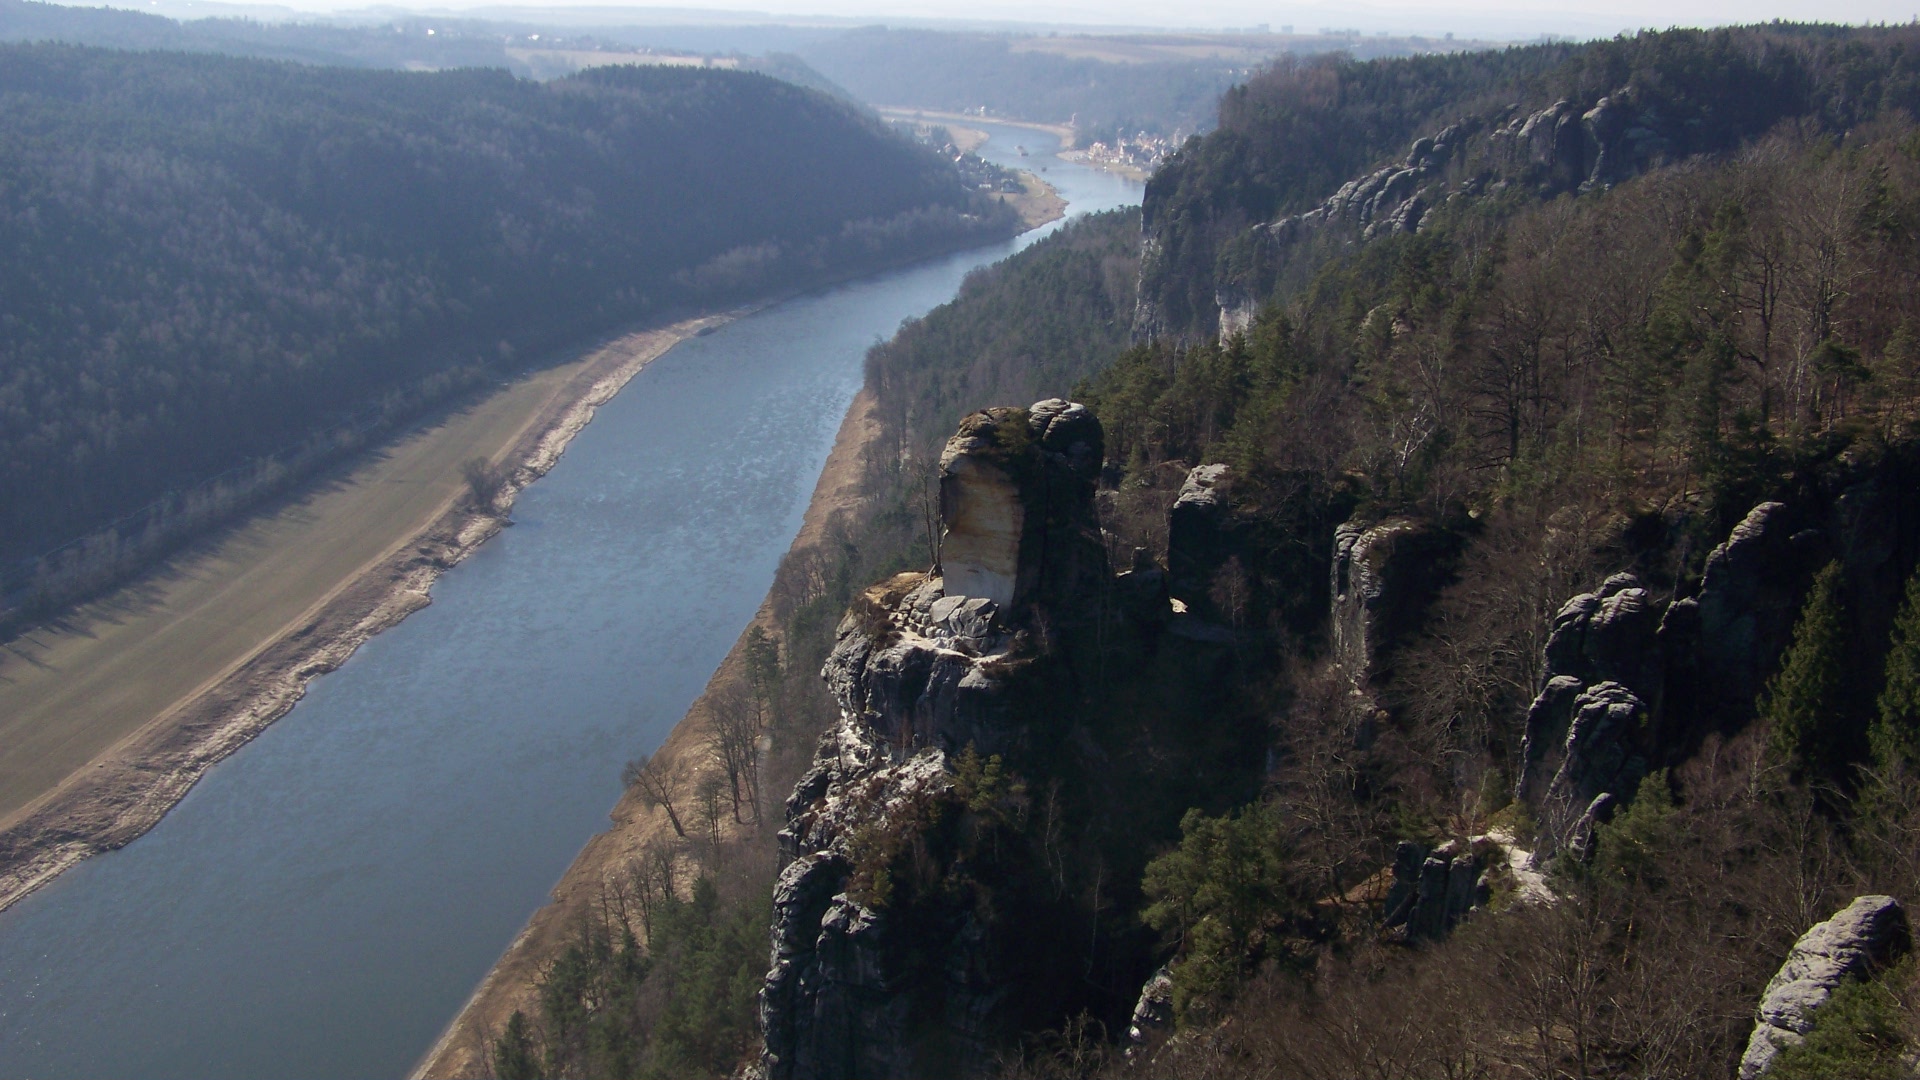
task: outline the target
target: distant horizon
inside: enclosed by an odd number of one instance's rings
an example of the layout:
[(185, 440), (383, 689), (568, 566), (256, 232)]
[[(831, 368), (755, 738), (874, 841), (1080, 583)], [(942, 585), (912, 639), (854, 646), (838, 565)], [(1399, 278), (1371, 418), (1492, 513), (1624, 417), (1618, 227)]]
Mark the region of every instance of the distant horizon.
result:
[[(357, 0), (276, 0), (265, 4), (218, 0), (109, 0), (101, 5), (55, 0), (68, 6), (109, 7), (144, 11), (179, 19), (243, 16), (264, 19), (290, 19), (313, 16), (362, 21), (407, 16), (550, 23), (556, 26), (671, 26), (779, 24), (833, 26), (887, 25), (1023, 33), (1290, 33), (1309, 36), (1342, 29), (1372, 36), (1427, 37), (1503, 43), (1528, 42), (1544, 37), (1591, 39), (1648, 29), (1745, 25), (1775, 21), (1860, 25), (1920, 22), (1913, 0), (1845, 0), (1836, 4), (1816, 4), (1803, 0), (1770, 0), (1753, 6), (1717, 0), (1681, 0), (1667, 5), (1640, 0), (1606, 9), (1558, 8), (1547, 10), (1521, 0), (1498, 0), (1468, 7), (1455, 0), (1402, 0), (1399, 4), (1335, 5), (1320, 3), (1270, 6), (1251, 0), (1207, 0), (1174, 8), (1129, 0), (1117, 3), (1060, 0), (1021, 4), (1007, 0), (899, 0), (889, 5), (870, 0), (759, 0), (752, 9), (725, 3), (654, 6), (587, 0), (525, 0), (507, 5), (493, 0), (437, 0), (432, 5), (367, 4)], [(1178, 20), (1164, 17), (1169, 9), (1179, 11)]]

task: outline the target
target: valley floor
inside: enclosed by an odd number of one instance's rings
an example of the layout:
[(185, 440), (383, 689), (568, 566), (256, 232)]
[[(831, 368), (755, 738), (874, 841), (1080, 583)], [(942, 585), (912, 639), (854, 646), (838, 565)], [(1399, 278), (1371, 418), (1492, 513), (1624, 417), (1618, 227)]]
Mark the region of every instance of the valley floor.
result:
[(153, 825), (206, 770), (292, 706), (313, 676), (337, 666), (365, 640), (426, 603), (431, 580), (498, 530), (498, 521), (468, 508), (459, 464), (479, 455), (517, 470), (508, 493), (547, 470), (600, 403), (676, 342), (720, 320), (710, 318), (624, 335), (573, 360), (520, 378), (489, 397), (394, 443), (363, 464), (198, 545), (125, 588), (0, 647), (0, 909), (84, 857), (123, 845)]

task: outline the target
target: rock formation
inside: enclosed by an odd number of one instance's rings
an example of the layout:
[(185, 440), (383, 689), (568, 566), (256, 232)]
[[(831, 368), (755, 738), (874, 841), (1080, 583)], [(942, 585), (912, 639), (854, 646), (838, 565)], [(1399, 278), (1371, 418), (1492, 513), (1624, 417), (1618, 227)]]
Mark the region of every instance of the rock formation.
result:
[(1545, 682), (1527, 714), (1517, 798), (1535, 805), (1541, 830), (1539, 850), (1543, 857), (1568, 846), (1584, 851), (1593, 826), (1604, 822), (1610, 809), (1632, 796), (1649, 769), (1653, 753), (1648, 734), (1664, 682), (1665, 664), (1657, 636), (1663, 607), (1634, 575), (1616, 573), (1594, 592), (1574, 596), (1557, 613), (1545, 650)]
[(1229, 498), (1232, 482), (1230, 466), (1222, 464), (1198, 466), (1189, 472), (1168, 517), (1168, 591), (1190, 611), (1217, 620), (1220, 614), (1212, 598), (1217, 579), (1231, 559), (1238, 558), (1239, 550)]
[[(1086, 1007), (1085, 935), (1051, 933), (1045, 918), (1075, 918), (1079, 853), (1061, 851), (1020, 831), (1033, 811), (1024, 784), (1042, 785), (1065, 769), (1117, 778), (1124, 766), (1074, 710), (1112, 683), (1145, 669), (1187, 708), (1167, 729), (1214, 741), (1223, 732), (1205, 687), (1229, 683), (1208, 665), (1233, 651), (1162, 630), (1196, 618), (1171, 607), (1165, 575), (1145, 556), (1123, 575), (1108, 575), (1093, 504), (1102, 443), (1098, 421), (1078, 404), (1047, 400), (1027, 409), (993, 409), (967, 417), (941, 457), (942, 544), (936, 572), (902, 574), (867, 590), (846, 615), (822, 674), (842, 711), (787, 803), (769, 969), (759, 1000), (768, 1080), (965, 1075), (982, 1069), (996, 1047), (1035, 1022), (1060, 1023)], [(1137, 987), (1154, 962), (1146, 942), (1131, 930), (1126, 946), (1101, 946), (1115, 986)], [(1113, 810), (1086, 809), (1076, 835), (1114, 830)], [(1137, 790), (1077, 793), (1081, 807), (1138, 799)], [(1183, 794), (1168, 801), (1160, 834), (1176, 831), (1178, 808), (1206, 798)], [(1260, 763), (1253, 753), (1228, 757), (1250, 775), (1233, 798), (1244, 799)], [(1227, 793), (1237, 790), (1201, 768), (1179, 774)], [(1119, 871), (1090, 851), (1082, 860), (1102, 875)], [(1179, 755), (1178, 734), (1157, 749)], [(1194, 724), (1189, 715), (1208, 715), (1215, 727)]]
[(1756, 1024), (1739, 1067), (1739, 1080), (1755, 1080), (1770, 1069), (1781, 1050), (1800, 1043), (1814, 1024), (1815, 1014), (1844, 980), (1865, 977), (1910, 949), (1911, 937), (1907, 918), (1899, 902), (1885, 895), (1860, 896), (1830, 919), (1809, 929), (1797, 942), (1765, 990), (1758, 1009)]
[[(1176, 628), (1187, 637), (1229, 641), (1228, 628), (1249, 639), (1273, 632), (1301, 637), (1317, 635), (1326, 618), (1329, 556), (1333, 526), (1350, 508), (1312, 478), (1300, 474), (1291, 486), (1270, 477), (1257, 486), (1265, 498), (1259, 506), (1244, 505), (1236, 498), (1237, 484), (1232, 467), (1224, 464), (1209, 464), (1190, 469), (1168, 516), (1167, 590), (1195, 620)], [(1270, 618), (1249, 625), (1248, 614), (1264, 611)]]
[(1359, 686), (1382, 678), (1388, 671), (1387, 656), (1393, 646), (1419, 624), (1429, 603), (1451, 576), (1460, 539), (1435, 525), (1406, 518), (1394, 518), (1374, 524), (1350, 522), (1335, 529), (1331, 576), (1330, 638), (1334, 659)]
[(1431, 850), (1417, 843), (1403, 840), (1398, 846), (1393, 867), (1393, 883), (1389, 888), (1384, 911), (1384, 925), (1390, 929), (1404, 927), (1407, 941), (1437, 941), (1445, 937), (1470, 910), (1488, 902), (1487, 859), (1471, 845), (1456, 840)]
[(1138, 1047), (1148, 1042), (1156, 1036), (1171, 1030), (1174, 1020), (1173, 991), (1174, 987), (1169, 968), (1163, 966), (1144, 984), (1130, 1019), (1127, 1036), (1131, 1047)]
[(1702, 707), (1710, 713), (1746, 715), (1786, 647), (1812, 576), (1824, 560), (1825, 544), (1819, 532), (1801, 527), (1798, 517), (1785, 503), (1767, 502), (1756, 506), (1708, 557), (1698, 599), (1697, 667)]
[(977, 412), (964, 419), (940, 458), (940, 492), (943, 529), (939, 566), (949, 595), (988, 599), (1001, 608), (1015, 608), (1043, 595), (1077, 596), (1105, 575), (1105, 557), (1091, 500), (1102, 459), (1103, 443), (1100, 425), (1082, 405), (1051, 398), (1026, 410), (1002, 408)]
[[(1640, 104), (1629, 87), (1581, 103), (1564, 99), (1528, 112), (1516, 104), (1480, 117), (1467, 117), (1413, 141), (1405, 156), (1347, 181), (1320, 205), (1308, 211), (1254, 224), (1223, 241), (1216, 264), (1224, 270), (1213, 286), (1221, 337), (1246, 331), (1261, 304), (1300, 251), (1309, 251), (1329, 237), (1342, 242), (1419, 231), (1436, 209), (1450, 202), (1523, 191), (1542, 199), (1617, 183), (1687, 150), (1701, 130)], [(1142, 280), (1133, 327), (1140, 337), (1188, 336), (1194, 328), (1165, 325), (1161, 292), (1178, 286), (1168, 276), (1159, 234), (1163, 226), (1150, 216), (1144, 221)]]

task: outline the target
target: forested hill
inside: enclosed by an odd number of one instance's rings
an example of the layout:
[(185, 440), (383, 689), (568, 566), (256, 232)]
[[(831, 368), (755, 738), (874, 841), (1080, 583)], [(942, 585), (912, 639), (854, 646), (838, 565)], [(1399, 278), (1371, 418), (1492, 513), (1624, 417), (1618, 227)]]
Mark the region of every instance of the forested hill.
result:
[[(1889, 116), (1920, 113), (1920, 27), (1861, 29), (1778, 24), (1712, 31), (1675, 31), (1578, 45), (1555, 44), (1488, 52), (1358, 62), (1342, 58), (1280, 63), (1222, 97), (1217, 131), (1189, 143), (1160, 169), (1144, 200), (1145, 230), (1149, 241), (1138, 331), (1193, 340), (1219, 332), (1222, 306), (1230, 327), (1271, 296), (1291, 265), (1306, 274), (1328, 242), (1339, 244), (1372, 228), (1413, 231), (1425, 210), (1451, 198), (1542, 197), (1606, 187), (1656, 166), (1734, 150), (1783, 125), (1837, 135)], [(1408, 149), (1423, 137), (1436, 156)]]
[(376, 423), (526, 365), (551, 347), (629, 322), (723, 304), (778, 288), (1013, 231), (1012, 212), (965, 187), (946, 163), (834, 99), (759, 75), (687, 68), (607, 68), (540, 85), (498, 71), (374, 72), (216, 57), (33, 45), (0, 48), (0, 463), (0, 554), (12, 565), (162, 499), (140, 522), (168, 513), (166, 498), (226, 472), (242, 484), (273, 455), (285, 461), (350, 426)]

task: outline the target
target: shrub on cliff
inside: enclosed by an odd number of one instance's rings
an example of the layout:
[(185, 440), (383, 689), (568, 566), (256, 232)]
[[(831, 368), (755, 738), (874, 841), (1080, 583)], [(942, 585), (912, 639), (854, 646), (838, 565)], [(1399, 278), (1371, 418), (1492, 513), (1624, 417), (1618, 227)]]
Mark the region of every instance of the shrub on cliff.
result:
[(1290, 870), (1291, 852), (1280, 815), (1270, 803), (1260, 802), (1216, 818), (1190, 810), (1181, 822), (1182, 837), (1178, 846), (1148, 863), (1142, 889), (1148, 901), (1141, 919), (1175, 941), (1179, 955), (1172, 969), (1175, 1013), (1184, 1019), (1225, 1003), (1261, 959), (1273, 955), (1271, 935), (1300, 904)]

